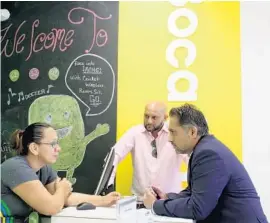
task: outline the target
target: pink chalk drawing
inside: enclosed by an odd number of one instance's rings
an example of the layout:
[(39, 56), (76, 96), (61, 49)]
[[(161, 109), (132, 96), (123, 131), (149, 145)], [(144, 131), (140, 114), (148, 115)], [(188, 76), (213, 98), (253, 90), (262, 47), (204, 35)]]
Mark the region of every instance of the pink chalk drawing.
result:
[(39, 74), (39, 70), (37, 68), (33, 68), (29, 71), (29, 75), (30, 79), (34, 80), (38, 78)]

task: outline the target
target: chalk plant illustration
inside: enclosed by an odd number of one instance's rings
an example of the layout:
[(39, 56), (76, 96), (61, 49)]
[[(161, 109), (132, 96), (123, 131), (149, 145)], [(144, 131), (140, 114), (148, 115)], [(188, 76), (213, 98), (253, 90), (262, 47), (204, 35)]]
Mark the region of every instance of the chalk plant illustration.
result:
[(36, 122), (45, 122), (53, 126), (57, 130), (59, 141), (61, 147), (61, 151), (58, 158), (57, 162), (53, 164), (53, 168), (57, 171), (68, 171), (66, 176), (68, 180), (75, 184), (77, 178), (73, 177), (74, 171), (81, 163), (84, 157), (87, 145), (93, 140), (103, 135), (107, 134), (110, 130), (109, 124), (98, 124), (95, 130), (85, 136), (84, 124), (78, 103), (73, 97), (65, 95), (48, 95), (37, 98), (30, 106), (28, 114), (28, 123), (30, 124)]

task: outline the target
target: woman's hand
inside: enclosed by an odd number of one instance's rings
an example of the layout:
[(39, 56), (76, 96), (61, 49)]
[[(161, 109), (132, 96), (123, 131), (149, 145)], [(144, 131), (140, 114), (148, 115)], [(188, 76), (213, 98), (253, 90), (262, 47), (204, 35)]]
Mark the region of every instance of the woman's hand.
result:
[(112, 192), (104, 196), (102, 196), (102, 201), (103, 205), (101, 206), (105, 206), (108, 207), (114, 205), (121, 197), (120, 193), (116, 192)]

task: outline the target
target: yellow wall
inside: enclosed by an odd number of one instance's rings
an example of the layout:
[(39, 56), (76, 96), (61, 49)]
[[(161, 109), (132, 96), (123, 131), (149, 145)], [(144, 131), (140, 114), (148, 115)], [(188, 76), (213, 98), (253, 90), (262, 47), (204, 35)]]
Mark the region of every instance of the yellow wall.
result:
[[(242, 147), (241, 136), (242, 132), (241, 123), (240, 43), (240, 11), (239, 2), (207, 2), (199, 4), (188, 4), (184, 6), (194, 11), (198, 18), (198, 26), (196, 31), (189, 39), (196, 45), (197, 55), (195, 62), (188, 69), (197, 75), (199, 81), (198, 92), (198, 98), (195, 103), (205, 114), (210, 126), (210, 131), (230, 147), (240, 160), (242, 156)], [(172, 5), (168, 2), (120, 2), (119, 23), (118, 85), (117, 139), (131, 126), (142, 122), (143, 116), (143, 107), (148, 100), (155, 99), (167, 101), (167, 82), (169, 75), (177, 70), (168, 63), (165, 58), (166, 49), (170, 42), (177, 38), (168, 32), (167, 21), (169, 16), (177, 7)], [(125, 195), (130, 194), (132, 171), (131, 160), (129, 155), (118, 167), (117, 180), (117, 190)], [(176, 55), (180, 63), (183, 62), (186, 54), (185, 50), (178, 50)], [(176, 85), (181, 91), (188, 88), (187, 82), (182, 81)], [(177, 23), (180, 28), (188, 25), (187, 21), (182, 18)], [(168, 103), (169, 108), (180, 105), (184, 102)]]

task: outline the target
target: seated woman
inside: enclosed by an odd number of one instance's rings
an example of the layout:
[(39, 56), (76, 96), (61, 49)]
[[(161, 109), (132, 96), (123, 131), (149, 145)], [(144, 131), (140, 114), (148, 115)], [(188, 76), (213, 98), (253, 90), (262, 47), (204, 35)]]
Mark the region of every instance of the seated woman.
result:
[(12, 135), (13, 147), (18, 150), (18, 155), (7, 160), (1, 164), (1, 206), (5, 205), (6, 209), (8, 208), (10, 213), (9, 216), (16, 216), (20, 218), (26, 217), (34, 210), (44, 215), (54, 215), (61, 211), (64, 206), (71, 206), (84, 202), (89, 202), (97, 206), (111, 206), (120, 198), (120, 194), (116, 192), (112, 192), (105, 196), (99, 196), (77, 193), (73, 193), (71, 183), (66, 179), (59, 180), (56, 172), (48, 165), (55, 163), (61, 150), (58, 141), (57, 133), (50, 125), (42, 123), (35, 123), (30, 125), (23, 131), (18, 130)]

